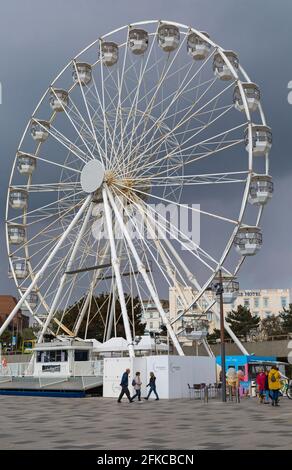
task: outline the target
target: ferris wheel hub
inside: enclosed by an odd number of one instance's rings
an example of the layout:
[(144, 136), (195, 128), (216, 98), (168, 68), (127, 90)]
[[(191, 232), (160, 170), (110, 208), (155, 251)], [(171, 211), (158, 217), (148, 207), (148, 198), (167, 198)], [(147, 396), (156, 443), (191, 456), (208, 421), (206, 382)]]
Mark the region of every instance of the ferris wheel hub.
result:
[(80, 180), (83, 191), (87, 193), (92, 193), (98, 190), (101, 186), (104, 180), (105, 171), (103, 166), (101, 162), (97, 160), (90, 160), (83, 168), (81, 172), (81, 176)]

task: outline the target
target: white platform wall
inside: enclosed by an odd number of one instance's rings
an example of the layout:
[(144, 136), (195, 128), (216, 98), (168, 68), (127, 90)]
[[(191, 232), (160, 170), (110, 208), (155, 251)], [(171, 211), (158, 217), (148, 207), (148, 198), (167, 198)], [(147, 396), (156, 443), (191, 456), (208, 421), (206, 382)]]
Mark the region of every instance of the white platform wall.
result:
[[(140, 358), (104, 358), (103, 396), (117, 398), (121, 389), (120, 384), (122, 373), (128, 368), (131, 370), (129, 378), (129, 389), (131, 394), (134, 393), (131, 383), (136, 371), (140, 371), (142, 383), (142, 397), (146, 396), (147, 391), (146, 386), (149, 380), (149, 376), (151, 371), (155, 373), (156, 379), (157, 392), (160, 398), (189, 398), (188, 383), (191, 385), (201, 383), (212, 383), (216, 382), (216, 365), (215, 358), (196, 356), (175, 356), (159, 355)], [(153, 394), (151, 398), (156, 398)]]

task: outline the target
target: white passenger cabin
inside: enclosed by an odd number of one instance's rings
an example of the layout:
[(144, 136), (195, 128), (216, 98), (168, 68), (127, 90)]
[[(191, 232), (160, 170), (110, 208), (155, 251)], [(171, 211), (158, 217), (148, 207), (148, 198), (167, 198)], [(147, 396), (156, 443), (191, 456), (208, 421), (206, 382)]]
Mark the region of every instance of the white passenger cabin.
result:
[(93, 340), (87, 342), (74, 339), (67, 339), (63, 341), (56, 340), (49, 343), (41, 343), (36, 345), (34, 349), (35, 354), (34, 361), (33, 375), (36, 377), (47, 376), (51, 377), (53, 376), (60, 377), (69, 376), (67, 377), (96, 375), (94, 373), (95, 367), (93, 359)]

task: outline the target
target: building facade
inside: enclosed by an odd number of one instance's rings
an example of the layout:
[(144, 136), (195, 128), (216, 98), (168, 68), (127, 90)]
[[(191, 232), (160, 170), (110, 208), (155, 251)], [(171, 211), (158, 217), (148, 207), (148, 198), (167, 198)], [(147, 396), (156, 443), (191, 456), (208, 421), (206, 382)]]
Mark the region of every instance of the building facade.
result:
[(292, 289), (254, 289), (252, 290), (240, 290), (237, 298), (233, 304), (224, 306), (225, 314), (241, 305), (247, 307), (254, 315), (258, 315), (262, 320), (272, 315), (278, 316), (283, 310), (284, 308), (288, 308), (290, 303), (292, 303)]
[[(236, 299), (232, 304), (224, 304), (224, 312), (225, 316), (232, 310), (236, 310), (239, 305), (247, 307), (253, 315), (258, 315), (262, 320), (272, 315), (278, 316), (282, 312), (284, 308), (289, 308), (289, 304), (292, 303), (292, 289), (252, 289), (240, 290)], [(169, 289), (169, 316), (171, 320), (177, 317), (183, 310), (177, 290), (173, 287)], [(205, 317), (209, 324), (209, 332), (211, 333), (214, 328), (219, 328), (219, 319), (214, 313), (214, 309), (220, 309), (217, 301)], [(192, 318), (195, 318), (199, 311), (195, 306), (188, 314), (181, 318), (181, 320), (174, 324), (175, 330), (177, 332), (183, 329), (184, 325), (192, 322)], [(190, 287), (183, 287), (183, 294), (189, 305), (194, 297), (194, 290)], [(206, 295), (210, 304), (214, 298), (214, 294), (207, 291)], [(200, 303), (202, 308), (206, 310), (208, 303), (204, 298)]]
[[(17, 300), (14, 296), (8, 295), (0, 295), (0, 327), (5, 321), (11, 312), (17, 304)], [(23, 329), (28, 328), (29, 326), (29, 316), (23, 315), (21, 310), (19, 309), (17, 313), (12, 320), (8, 326), (8, 331), (21, 333)]]
[[(151, 300), (143, 300), (142, 311), (143, 312), (141, 322), (146, 323), (145, 332), (154, 333), (159, 333), (161, 330), (162, 320), (156, 307), (155, 303)], [(165, 312), (168, 314), (169, 308), (169, 300), (160, 300), (160, 301)]]

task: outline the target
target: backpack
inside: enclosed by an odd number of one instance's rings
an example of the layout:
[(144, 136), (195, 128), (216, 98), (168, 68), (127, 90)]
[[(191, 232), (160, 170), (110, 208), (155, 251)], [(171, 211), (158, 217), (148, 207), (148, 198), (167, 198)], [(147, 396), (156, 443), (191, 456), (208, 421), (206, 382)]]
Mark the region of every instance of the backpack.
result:
[(274, 382), (272, 383), (276, 382), (276, 378), (274, 372), (271, 376), (271, 382)]
[(134, 378), (132, 381), (132, 386), (135, 386), (136, 384), (136, 382)]

